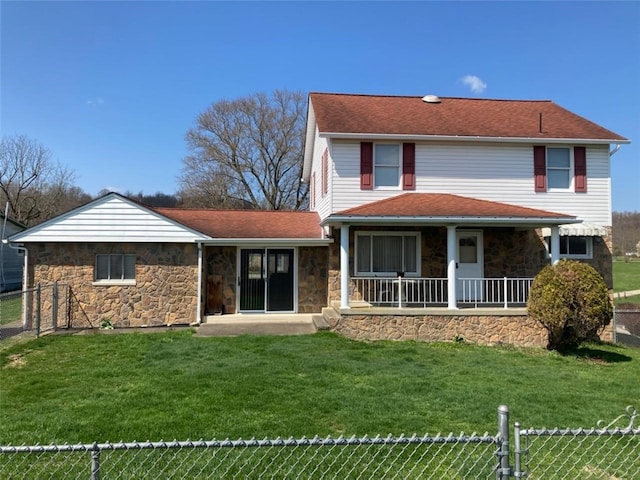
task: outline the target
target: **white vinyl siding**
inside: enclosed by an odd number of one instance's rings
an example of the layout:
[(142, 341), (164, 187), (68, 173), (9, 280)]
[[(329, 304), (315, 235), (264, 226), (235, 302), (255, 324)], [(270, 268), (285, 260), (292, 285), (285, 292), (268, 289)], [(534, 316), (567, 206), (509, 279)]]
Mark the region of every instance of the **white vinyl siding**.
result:
[[(484, 144), (459, 143), (455, 144), (435, 143), (416, 143), (416, 192), (448, 193), (523, 206), (576, 216), (583, 221), (611, 226), (610, 174), (608, 146), (587, 146), (587, 193), (576, 194), (572, 190), (536, 193), (534, 189), (533, 166), (533, 144), (510, 144), (506, 143)], [(364, 204), (398, 195), (398, 191), (360, 190), (360, 142), (332, 141), (332, 152), (335, 174), (333, 181), (333, 213)], [(325, 218), (329, 214), (322, 212), (320, 217)]]
[[(329, 144), (326, 139), (318, 137), (316, 132), (314, 151), (314, 157), (312, 162), (311, 179), (314, 180), (315, 200), (314, 207), (310, 209), (317, 212), (323, 218), (330, 215), (332, 202), (333, 167), (332, 152)], [(327, 194), (323, 194), (323, 184), (322, 156), (326, 150), (328, 150), (327, 169), (328, 176), (327, 180), (328, 190)]]
[(101, 198), (67, 214), (35, 227), (24, 237), (17, 236), (17, 242), (194, 242), (200, 239), (208, 239), (209, 237), (191, 230), (143, 207), (117, 196), (107, 196)]

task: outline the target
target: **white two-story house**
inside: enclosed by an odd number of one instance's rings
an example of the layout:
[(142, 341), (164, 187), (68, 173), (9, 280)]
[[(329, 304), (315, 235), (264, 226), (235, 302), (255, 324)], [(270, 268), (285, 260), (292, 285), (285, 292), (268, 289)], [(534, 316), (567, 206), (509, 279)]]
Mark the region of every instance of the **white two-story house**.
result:
[(543, 266), (564, 257), (584, 260), (594, 265), (611, 287), (611, 201), (610, 160), (612, 149), (628, 140), (549, 101), (533, 101), (364, 95), (310, 93), (303, 180), (310, 182), (310, 208), (319, 214), (324, 231), (336, 241), (330, 248), (329, 301), (339, 305), (344, 314), (353, 304), (404, 308), (438, 306), (453, 310), (468, 306), (524, 306), (532, 279)]
[(592, 263), (611, 286), (611, 210), (610, 159), (612, 149), (628, 140), (550, 102), (311, 93), (309, 97), (303, 180), (310, 185), (310, 212), (152, 208), (112, 193), (9, 238), (24, 251), (26, 288), (57, 283), (67, 297), (66, 327), (94, 327), (107, 320), (118, 327), (185, 323), (196, 325), (226, 316), (232, 319), (249, 314), (271, 319), (284, 314), (305, 314), (352, 338), (450, 340), (460, 337), (474, 342), (545, 345), (546, 333), (529, 319), (525, 307), (531, 282), (542, 267), (565, 256)]

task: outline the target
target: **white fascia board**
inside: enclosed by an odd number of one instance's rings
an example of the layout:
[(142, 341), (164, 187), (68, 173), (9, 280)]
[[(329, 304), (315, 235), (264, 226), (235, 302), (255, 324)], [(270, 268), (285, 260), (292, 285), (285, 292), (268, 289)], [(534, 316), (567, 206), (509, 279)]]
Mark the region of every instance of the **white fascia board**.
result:
[(413, 217), (401, 216), (370, 216), (366, 217), (360, 216), (350, 216), (331, 216), (325, 219), (320, 226), (345, 224), (354, 225), (412, 225), (416, 226), (425, 225), (432, 226), (455, 225), (462, 226), (466, 225), (471, 226), (543, 226), (549, 225), (556, 226), (561, 224), (578, 223), (583, 220), (564, 217), (451, 217), (440, 217), (418, 216)]
[(100, 237), (95, 235), (90, 238), (82, 238), (80, 239), (76, 236), (52, 236), (44, 236), (19, 239), (10, 238), (8, 242), (18, 244), (41, 243), (157, 243), (179, 243), (183, 244), (194, 243), (199, 243), (205, 241), (210, 237), (193, 238), (175, 237), (151, 238), (148, 236), (136, 236), (118, 235), (117, 237), (109, 236)]
[(563, 138), (540, 138), (518, 137), (497, 137), (475, 136), (424, 135), (369, 133), (319, 132), (319, 136), (325, 138), (364, 140), (385, 140), (442, 141), (482, 142), (513, 143), (541, 143), (564, 144), (630, 144), (631, 140), (607, 139)]
[(303, 169), (301, 181), (305, 182), (309, 182), (311, 174), (313, 155), (314, 147), (315, 147), (314, 143), (317, 127), (316, 119), (310, 97), (309, 99), (308, 104), (308, 109), (305, 144)]
[(284, 246), (288, 247), (295, 246), (326, 246), (333, 243), (333, 239), (329, 238), (316, 239), (292, 238), (220, 238), (202, 241), (200, 242), (206, 246), (237, 246), (241, 245), (264, 246)]

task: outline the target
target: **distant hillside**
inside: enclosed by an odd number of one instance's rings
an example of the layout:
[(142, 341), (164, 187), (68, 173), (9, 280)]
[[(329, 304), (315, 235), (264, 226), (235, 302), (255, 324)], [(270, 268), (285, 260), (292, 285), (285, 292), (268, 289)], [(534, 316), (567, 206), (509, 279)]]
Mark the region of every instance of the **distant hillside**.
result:
[(613, 241), (614, 255), (622, 255), (629, 252), (637, 252), (636, 246), (640, 240), (640, 212), (613, 212)]

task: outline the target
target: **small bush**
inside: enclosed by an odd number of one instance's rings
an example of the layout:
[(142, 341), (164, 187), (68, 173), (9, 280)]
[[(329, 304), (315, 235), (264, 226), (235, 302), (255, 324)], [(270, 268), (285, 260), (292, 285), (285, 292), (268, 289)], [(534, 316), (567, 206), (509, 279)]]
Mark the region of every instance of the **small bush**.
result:
[(613, 310), (607, 287), (603, 279), (594, 268), (585, 263), (567, 260), (562, 260), (555, 265), (543, 268), (533, 282), (528, 303), (528, 314), (548, 331), (548, 349), (564, 351), (574, 348), (583, 342), (597, 339), (600, 332), (611, 321)]

